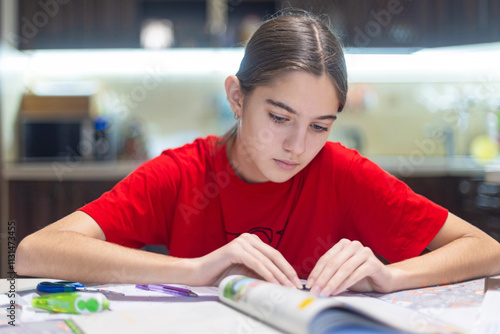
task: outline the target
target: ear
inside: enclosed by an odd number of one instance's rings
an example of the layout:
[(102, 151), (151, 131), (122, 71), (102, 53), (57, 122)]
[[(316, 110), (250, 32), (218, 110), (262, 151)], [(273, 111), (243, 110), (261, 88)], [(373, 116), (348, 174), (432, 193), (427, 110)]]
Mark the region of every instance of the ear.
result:
[(240, 85), (239, 79), (234, 75), (231, 75), (226, 78), (225, 83), (225, 89), (227, 96), (229, 102), (232, 110), (235, 116), (241, 117), (243, 109), (243, 100), (244, 96)]

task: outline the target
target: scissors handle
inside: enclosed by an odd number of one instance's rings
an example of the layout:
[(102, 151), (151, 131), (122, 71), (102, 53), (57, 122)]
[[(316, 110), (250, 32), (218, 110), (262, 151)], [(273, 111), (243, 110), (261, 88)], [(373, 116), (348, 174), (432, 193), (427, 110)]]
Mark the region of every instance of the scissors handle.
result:
[(51, 282), (46, 281), (39, 283), (37, 286), (37, 290), (44, 292), (52, 293), (61, 292), (73, 292), (79, 290), (84, 289), (84, 285), (81, 285), (83, 284), (77, 282), (61, 281)]

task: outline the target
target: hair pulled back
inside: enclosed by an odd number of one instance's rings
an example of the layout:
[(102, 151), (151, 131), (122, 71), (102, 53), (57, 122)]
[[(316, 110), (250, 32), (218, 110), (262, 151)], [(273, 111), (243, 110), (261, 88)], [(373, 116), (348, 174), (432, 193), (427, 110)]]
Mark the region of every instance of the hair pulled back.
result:
[(337, 89), (339, 104), (338, 112), (344, 108), (347, 92), (347, 71), (341, 43), (327, 26), (318, 18), (309, 13), (302, 11), (298, 12), (293, 11), (284, 13), (261, 24), (249, 40), (245, 48), (245, 53), (236, 76), (238, 77), (243, 93), (249, 94), (257, 86), (270, 84), (278, 77), (293, 71), (304, 71), (319, 76), (323, 74), (329, 75)]

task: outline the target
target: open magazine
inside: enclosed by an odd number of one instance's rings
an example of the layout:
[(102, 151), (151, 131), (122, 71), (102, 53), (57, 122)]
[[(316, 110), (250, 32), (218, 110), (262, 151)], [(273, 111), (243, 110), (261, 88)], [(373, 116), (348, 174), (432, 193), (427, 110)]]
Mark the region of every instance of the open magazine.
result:
[(461, 333), (461, 330), (415, 311), (398, 306), (366, 296), (355, 296), (319, 297), (308, 292), (294, 289), (243, 276), (234, 275), (225, 278), (219, 285), (219, 297), (222, 302), (238, 310), (287, 333), (328, 333), (339, 328), (345, 332), (382, 333), (392, 332), (399, 333)]

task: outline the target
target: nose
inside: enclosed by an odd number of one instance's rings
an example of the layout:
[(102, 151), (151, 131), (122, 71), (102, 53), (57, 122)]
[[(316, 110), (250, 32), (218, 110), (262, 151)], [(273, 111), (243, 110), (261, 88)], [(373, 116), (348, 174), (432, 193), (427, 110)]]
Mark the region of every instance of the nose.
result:
[(283, 144), (284, 150), (291, 152), (295, 157), (301, 154), (305, 151), (306, 141), (306, 137), (307, 131), (304, 129), (296, 128), (292, 129), (290, 134), (286, 138)]

